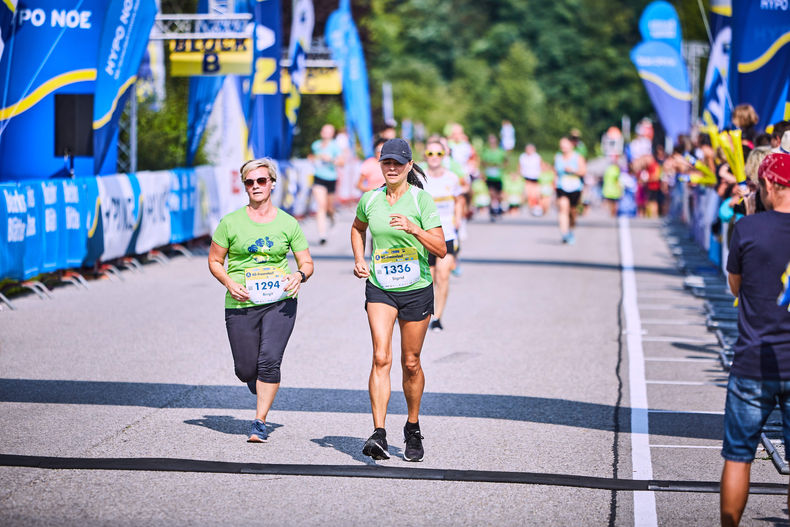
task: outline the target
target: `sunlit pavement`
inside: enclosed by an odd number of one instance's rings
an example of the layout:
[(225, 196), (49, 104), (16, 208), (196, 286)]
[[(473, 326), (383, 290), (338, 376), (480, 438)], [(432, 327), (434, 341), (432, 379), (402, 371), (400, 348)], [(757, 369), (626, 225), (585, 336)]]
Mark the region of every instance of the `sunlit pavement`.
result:
[[(371, 353), (364, 303), (364, 283), (355, 278), (348, 240), (353, 209), (342, 210), (325, 246), (320, 246), (312, 219), (303, 223), (316, 263), (316, 275), (300, 291), (298, 321), (285, 356), (281, 391), (269, 417), (271, 435), (268, 444), (245, 443), (255, 399), (235, 377), (223, 320), (223, 289), (208, 273), (205, 255), (173, 258), (169, 265), (147, 264), (142, 273), (123, 271), (123, 280), (91, 281), (89, 291), (69, 286), (55, 288), (52, 299), (16, 298), (17, 311), (0, 311), (0, 455), (29, 456), (2, 463), (60, 467), (0, 466), (0, 520), (2, 524), (114, 525), (210, 524), (331, 525), (407, 524), (484, 525), (712, 525), (718, 523), (718, 495), (714, 492), (639, 492), (640, 507), (654, 502), (654, 515), (634, 517), (634, 490), (611, 491), (620, 482), (634, 479), (633, 468), (652, 471), (652, 480), (715, 483), (719, 478), (725, 376), (716, 360), (715, 339), (705, 328), (700, 302), (685, 292), (657, 220), (631, 220), (629, 230), (636, 284), (635, 306), (641, 328), (638, 337), (644, 378), (633, 383), (623, 284), (621, 235), (617, 222), (596, 209), (581, 219), (574, 246), (562, 245), (555, 218), (508, 217), (496, 223), (473, 221), (461, 252), (461, 277), (452, 277), (443, 333), (428, 333), (422, 357), (427, 382), (421, 417), (426, 453), (423, 463), (407, 463), (401, 459), (405, 412), (397, 350), (392, 372), (393, 390), (387, 425), (392, 460), (374, 463), (360, 451), (372, 428), (367, 390)], [(785, 499), (778, 495), (752, 495), (743, 524), (772, 525), (786, 517)], [(641, 386), (648, 408), (649, 435), (639, 449), (632, 447), (632, 388)], [(775, 484), (785, 482), (768, 460), (756, 460), (751, 481)], [(458, 471), (473, 471), (466, 481)]]

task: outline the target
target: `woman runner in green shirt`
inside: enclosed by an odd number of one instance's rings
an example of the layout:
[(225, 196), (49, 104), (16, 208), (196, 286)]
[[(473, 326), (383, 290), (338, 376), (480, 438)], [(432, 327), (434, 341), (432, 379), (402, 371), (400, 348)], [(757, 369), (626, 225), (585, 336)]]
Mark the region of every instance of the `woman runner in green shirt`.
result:
[[(386, 412), (390, 394), (390, 371), (392, 363), (392, 338), (395, 321), (398, 320), (401, 336), (401, 362), (403, 373), (403, 389), (408, 409), (408, 417), (404, 429), (405, 448), (403, 457), (407, 461), (421, 461), (424, 453), (419, 425), (419, 409), (425, 381), (420, 362), (420, 355), (433, 307), (433, 288), (428, 259), (428, 252), (442, 259), (447, 251), (438, 211), (431, 195), (424, 191), (417, 174), (425, 175), (412, 161), (411, 149), (405, 140), (395, 137), (382, 145), (380, 164), (386, 183), (384, 187), (365, 193), (359, 203), (351, 232), (351, 243), (355, 261), (354, 274), (359, 278), (366, 278), (366, 306), (373, 344), (373, 362), (368, 384), (375, 431), (364, 445), (363, 454), (378, 459), (389, 459), (385, 426)], [(373, 237), (370, 268), (364, 258), (365, 233), (369, 226)]]
[[(249, 204), (223, 217), (213, 236), (208, 259), (210, 272), (227, 290), (225, 301), (225, 320), (237, 377), (257, 396), (256, 416), (248, 439), (249, 442), (267, 442), (266, 418), (279, 387), (282, 357), (295, 323), (297, 303), (296, 298), (300, 286), (313, 272), (313, 264), (305, 237), (297, 221), (290, 215), (274, 206), (271, 201), (271, 194), (277, 178), (276, 165), (270, 158), (247, 161), (241, 168), (241, 177), (249, 198)], [(289, 250), (293, 252), (298, 268), (292, 274), (286, 257)], [(227, 272), (224, 267), (226, 256), (228, 260)]]

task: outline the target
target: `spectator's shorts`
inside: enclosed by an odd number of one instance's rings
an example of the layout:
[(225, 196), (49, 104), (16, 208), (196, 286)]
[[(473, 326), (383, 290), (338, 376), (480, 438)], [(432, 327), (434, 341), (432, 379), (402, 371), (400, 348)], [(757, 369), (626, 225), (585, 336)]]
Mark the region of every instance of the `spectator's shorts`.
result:
[(724, 440), (721, 454), (726, 460), (749, 463), (753, 461), (760, 438), (761, 430), (778, 402), (783, 418), (783, 434), (786, 445), (790, 443), (790, 381), (774, 380), (758, 380), (730, 375), (727, 390), (724, 424)]

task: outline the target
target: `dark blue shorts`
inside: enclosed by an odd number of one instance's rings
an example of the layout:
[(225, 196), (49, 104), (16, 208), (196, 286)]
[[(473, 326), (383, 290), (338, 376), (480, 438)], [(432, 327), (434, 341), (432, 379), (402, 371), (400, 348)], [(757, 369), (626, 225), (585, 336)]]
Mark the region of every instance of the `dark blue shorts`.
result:
[(730, 375), (727, 390), (724, 424), (724, 441), (721, 454), (726, 460), (749, 463), (753, 461), (760, 438), (761, 429), (778, 403), (783, 419), (783, 434), (786, 445), (790, 443), (790, 381), (774, 380), (758, 380)]

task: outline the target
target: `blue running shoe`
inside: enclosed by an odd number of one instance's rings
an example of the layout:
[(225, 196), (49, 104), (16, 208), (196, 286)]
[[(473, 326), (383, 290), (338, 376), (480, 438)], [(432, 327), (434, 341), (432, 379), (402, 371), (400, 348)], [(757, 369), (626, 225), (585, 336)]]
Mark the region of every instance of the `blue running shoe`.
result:
[(266, 424), (262, 421), (258, 419), (255, 419), (252, 424), (251, 431), (249, 436), (247, 442), (256, 443), (264, 443), (268, 441), (268, 434)]
[(573, 245), (575, 242), (575, 236), (573, 232), (569, 232), (569, 233), (567, 237), (567, 242), (569, 245)]

